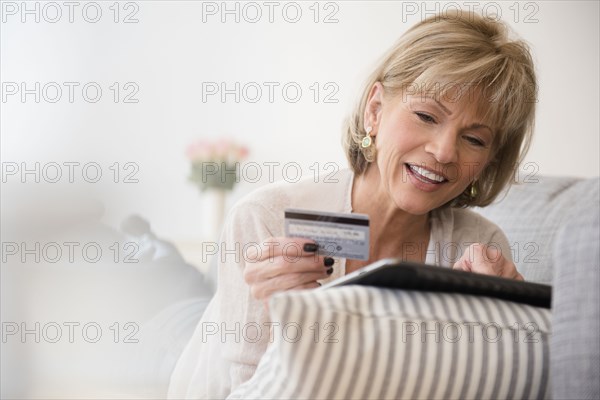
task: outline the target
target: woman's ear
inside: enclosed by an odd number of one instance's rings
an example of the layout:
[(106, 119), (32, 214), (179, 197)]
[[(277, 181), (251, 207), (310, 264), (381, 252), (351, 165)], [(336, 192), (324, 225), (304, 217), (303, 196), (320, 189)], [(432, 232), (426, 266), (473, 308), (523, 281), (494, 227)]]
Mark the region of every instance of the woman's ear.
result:
[(383, 95), (384, 88), (380, 82), (375, 82), (370, 91), (367, 100), (364, 113), (365, 128), (370, 126), (372, 129), (371, 136), (376, 136), (378, 129), (377, 129), (380, 122), (382, 109)]

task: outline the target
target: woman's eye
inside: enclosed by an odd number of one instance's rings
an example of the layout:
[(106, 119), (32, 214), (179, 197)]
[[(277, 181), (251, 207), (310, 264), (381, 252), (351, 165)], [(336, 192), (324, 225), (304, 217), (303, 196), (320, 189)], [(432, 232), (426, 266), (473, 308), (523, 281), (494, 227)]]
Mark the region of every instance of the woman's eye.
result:
[(424, 113), (418, 112), (414, 113), (424, 122), (429, 123), (435, 123), (435, 119), (429, 115)]
[(481, 139), (474, 137), (467, 136), (466, 138), (468, 142), (472, 144), (480, 147), (484, 147), (485, 145), (485, 144)]

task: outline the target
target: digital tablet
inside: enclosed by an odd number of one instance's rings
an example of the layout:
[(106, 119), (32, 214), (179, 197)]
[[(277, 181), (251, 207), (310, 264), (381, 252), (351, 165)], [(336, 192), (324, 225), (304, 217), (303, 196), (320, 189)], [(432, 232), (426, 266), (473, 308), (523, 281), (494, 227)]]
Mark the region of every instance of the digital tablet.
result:
[(475, 295), (492, 297), (539, 307), (550, 308), (551, 304), (552, 287), (547, 285), (521, 281), (441, 267), (403, 261), (399, 259), (383, 259), (360, 269), (327, 284), (322, 286), (323, 289), (345, 285), (361, 285), (410, 290), (456, 293)]

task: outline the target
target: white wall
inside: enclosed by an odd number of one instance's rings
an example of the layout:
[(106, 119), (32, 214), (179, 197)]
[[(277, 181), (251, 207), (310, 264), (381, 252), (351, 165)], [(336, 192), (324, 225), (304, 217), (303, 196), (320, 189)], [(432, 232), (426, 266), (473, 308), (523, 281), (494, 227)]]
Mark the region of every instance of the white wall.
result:
[[(69, 102), (65, 85), (62, 98), (56, 103), (36, 102), (30, 94), (23, 103), (18, 94), (1, 101), (1, 154), (3, 163), (99, 162), (103, 173), (102, 184), (86, 184), (78, 174), (74, 177), (87, 188), (105, 192), (108, 219), (113, 222), (134, 211), (148, 217), (157, 233), (171, 239), (198, 238), (203, 219), (200, 193), (186, 181), (189, 165), (183, 154), (186, 144), (199, 137), (230, 136), (250, 146), (250, 160), (262, 164), (270, 161), (299, 163), (306, 175), (314, 163), (334, 162), (342, 168), (346, 162), (340, 147), (341, 124), (374, 62), (406, 29), (425, 16), (425, 10), (442, 9), (447, 3), (342, 1), (319, 4), (319, 23), (314, 22), (313, 2), (298, 2), (303, 14), (297, 23), (286, 22), (281, 11), (287, 6), (287, 18), (294, 18), (293, 3), (279, 2), (269, 23), (267, 6), (261, 1), (262, 18), (255, 24), (228, 14), (223, 24), (219, 15), (203, 15), (203, 7), (221, 6), (221, 2), (151, 1), (120, 4), (119, 20), (134, 10), (138, 23), (114, 23), (113, 2), (98, 2), (103, 14), (98, 23), (87, 23), (81, 14), (86, 2), (79, 3), (73, 14), (74, 22), (68, 22), (68, 8), (58, 1), (63, 17), (55, 24), (43, 20), (55, 18), (56, 8), (38, 2), (41, 18), (37, 24), (33, 15), (22, 15), (22, 2), (3, 2), (1, 37), (1, 77), (5, 97), (8, 82), (25, 83), (31, 89), (35, 82), (79, 82), (73, 103)], [(594, 176), (599, 174), (599, 7), (596, 1), (547, 1), (541, 2), (477, 2), (491, 12), (498, 9), (518, 34), (531, 43), (537, 65), (540, 87), (536, 137), (527, 161), (535, 163), (543, 174)], [(304, 92), (297, 103), (287, 102), (277, 88), (273, 104), (268, 101), (266, 87), (261, 100), (254, 104), (244, 101), (236, 103), (230, 94), (224, 103), (216, 96), (201, 100), (202, 82), (225, 82), (232, 88), (235, 82), (261, 82), (298, 83)], [(111, 183), (113, 171), (107, 168), (115, 162), (135, 162), (139, 167), (139, 183)], [(136, 104), (113, 103), (110, 84), (133, 82), (139, 87)], [(330, 81), (338, 87), (337, 103), (314, 102), (310, 86), (316, 81), (321, 88)], [(82, 98), (81, 87), (87, 82), (97, 82), (104, 91), (99, 102), (90, 104)], [(231, 200), (260, 185), (244, 182), (238, 186)], [(7, 189), (18, 185), (19, 175), (8, 177)], [(333, 12), (337, 23), (323, 23), (324, 16)], [(244, 3), (229, 2), (227, 7), (243, 10)], [(87, 18), (94, 18), (94, 6), (87, 5)], [(254, 18), (255, 9), (246, 8), (246, 18)], [(538, 22), (524, 23), (527, 15)], [(406, 13), (416, 6), (416, 15)], [(453, 2), (466, 7), (468, 2)]]

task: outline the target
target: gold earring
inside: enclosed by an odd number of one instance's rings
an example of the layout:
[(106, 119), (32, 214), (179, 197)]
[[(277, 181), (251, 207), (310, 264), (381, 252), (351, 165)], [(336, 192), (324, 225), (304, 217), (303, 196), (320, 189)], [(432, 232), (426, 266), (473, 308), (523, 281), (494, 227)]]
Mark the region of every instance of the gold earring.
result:
[(361, 144), (362, 148), (367, 148), (371, 146), (372, 144), (372, 136), (371, 138), (370, 133), (372, 130), (372, 126), (371, 128), (370, 126), (366, 128), (366, 136), (362, 139), (362, 143)]
[(469, 194), (472, 199), (473, 199), (478, 196), (478, 191), (475, 185), (475, 182), (473, 182), (472, 184), (471, 182)]

